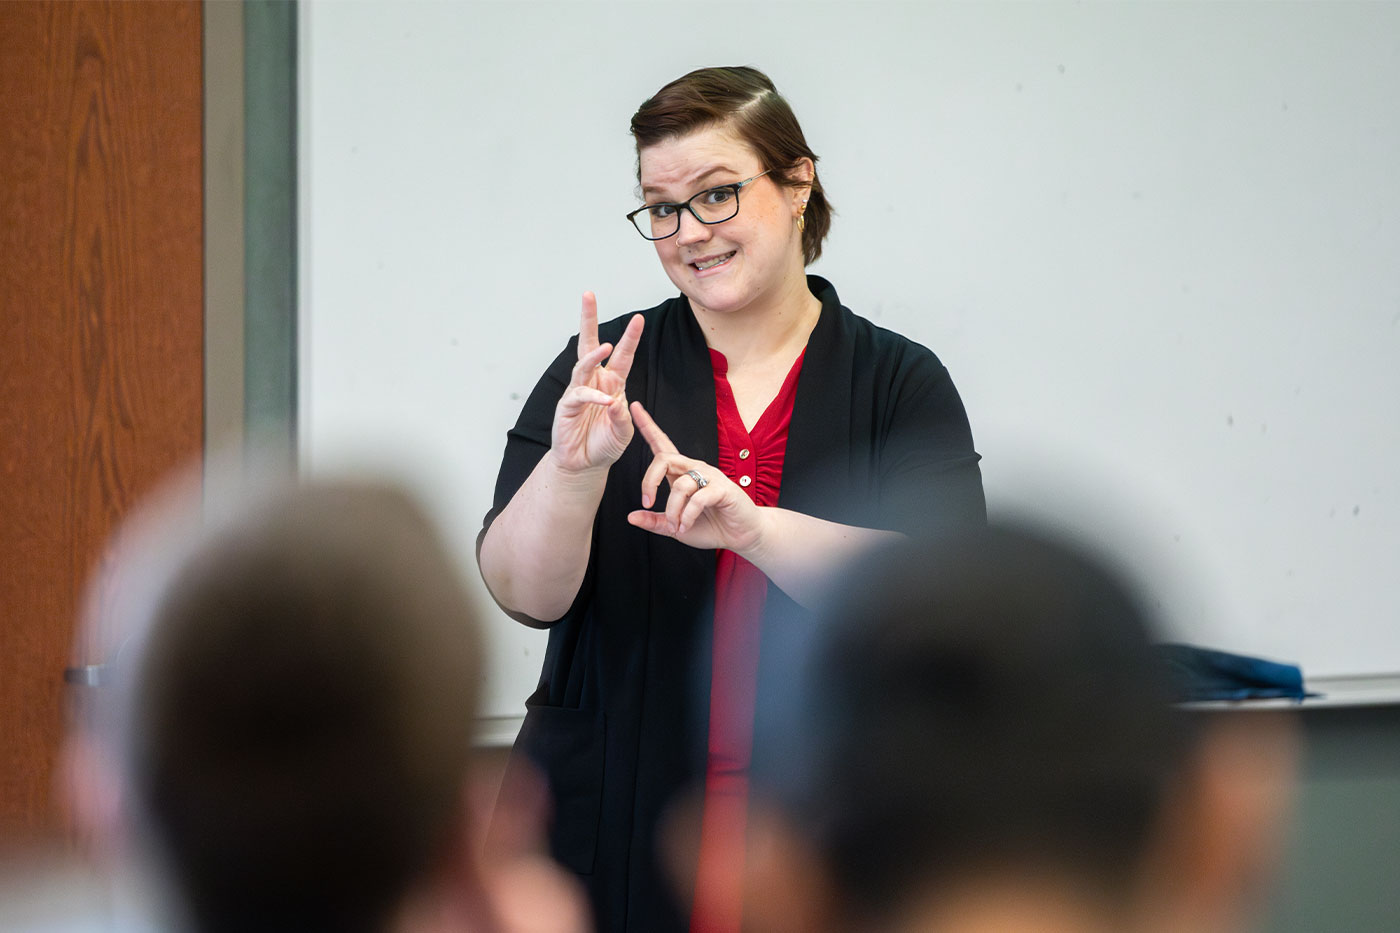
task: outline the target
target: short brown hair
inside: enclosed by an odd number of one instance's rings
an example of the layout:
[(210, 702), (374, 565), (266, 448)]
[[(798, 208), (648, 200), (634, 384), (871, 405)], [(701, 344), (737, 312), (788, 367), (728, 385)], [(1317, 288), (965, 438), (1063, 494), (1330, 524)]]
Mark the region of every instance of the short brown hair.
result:
[(247, 930), (382, 930), (403, 897), (447, 856), (468, 773), (481, 670), (478, 622), (450, 551), (430, 519), (404, 491), (372, 483), (315, 481), (250, 502), (230, 522), (212, 527), (182, 558), (153, 615), (148, 640), (134, 674), (128, 768), (150, 834), (201, 933)]
[(812, 160), (813, 171), (802, 239), (804, 262), (809, 265), (819, 257), (830, 226), (832, 211), (814, 167), (819, 158), (810, 148), (790, 106), (763, 72), (748, 66), (699, 68), (669, 83), (642, 104), (631, 119), (631, 128), (638, 150), (718, 124), (726, 124), (757, 153), (777, 184), (793, 187), (804, 185), (789, 172), (803, 157)]
[(1174, 707), (1167, 667), (1150, 646), (1161, 637), (1158, 620), (1137, 586), (1095, 549), (1066, 536), (1008, 523), (875, 550), (850, 566), (816, 618), (787, 620), (771, 630), (774, 659), (757, 709), (750, 781), (752, 798), (774, 803), (815, 849), (829, 871), (840, 907), (876, 927), (930, 890), (949, 890), (992, 872), (1050, 868), (1078, 878), (1105, 895), (1125, 897), (1152, 847), (1154, 833), (1199, 739), (1199, 720)]

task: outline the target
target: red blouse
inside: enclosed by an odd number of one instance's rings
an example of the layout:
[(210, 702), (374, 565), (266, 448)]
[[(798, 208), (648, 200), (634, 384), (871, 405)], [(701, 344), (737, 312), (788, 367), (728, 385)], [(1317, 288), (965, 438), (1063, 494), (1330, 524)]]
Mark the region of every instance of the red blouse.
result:
[[(758, 568), (729, 550), (717, 551), (708, 752), (695, 900), (691, 918), (691, 933), (739, 933), (742, 916), (743, 844), (756, 692), (761, 614), (766, 600), (768, 580)], [(806, 350), (797, 358), (778, 393), (750, 431), (744, 425), (727, 378), (728, 360), (718, 351), (711, 349), (717, 409), (719, 469), (761, 506), (777, 506), (796, 387)]]

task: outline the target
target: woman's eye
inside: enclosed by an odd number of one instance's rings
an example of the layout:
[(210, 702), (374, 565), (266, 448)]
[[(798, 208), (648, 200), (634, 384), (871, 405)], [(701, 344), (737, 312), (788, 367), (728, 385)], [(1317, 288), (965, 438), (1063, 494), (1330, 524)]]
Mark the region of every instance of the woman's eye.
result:
[(734, 192), (728, 187), (709, 189), (701, 195), (701, 199), (702, 203), (711, 205), (724, 203), (733, 197)]
[(675, 211), (675, 206), (668, 204), (658, 204), (647, 208), (648, 216), (654, 219), (665, 219), (673, 215)]

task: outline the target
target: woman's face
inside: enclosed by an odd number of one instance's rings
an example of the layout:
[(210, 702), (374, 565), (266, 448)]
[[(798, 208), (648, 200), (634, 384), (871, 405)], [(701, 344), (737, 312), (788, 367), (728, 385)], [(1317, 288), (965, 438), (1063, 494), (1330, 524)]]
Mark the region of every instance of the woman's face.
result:
[[(701, 310), (731, 314), (781, 298), (797, 283), (805, 282), (800, 237), (795, 221), (806, 189), (782, 188), (767, 174), (740, 189), (738, 215), (717, 225), (702, 224), (688, 211), (681, 210), (679, 231), (673, 236), (653, 242), (669, 279)], [(638, 157), (644, 203), (682, 202), (713, 186), (738, 183), (769, 169), (744, 142), (725, 127), (710, 127), (642, 149)]]

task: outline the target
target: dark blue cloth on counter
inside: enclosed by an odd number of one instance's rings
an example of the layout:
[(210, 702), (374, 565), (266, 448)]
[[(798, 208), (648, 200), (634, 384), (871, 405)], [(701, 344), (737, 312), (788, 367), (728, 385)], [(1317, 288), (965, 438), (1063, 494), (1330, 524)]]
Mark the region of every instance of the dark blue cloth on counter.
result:
[(1301, 669), (1298, 665), (1282, 663), (1185, 644), (1167, 643), (1156, 645), (1155, 649), (1166, 663), (1177, 702), (1250, 700), (1261, 699), (1298, 699), (1316, 695), (1305, 691)]

